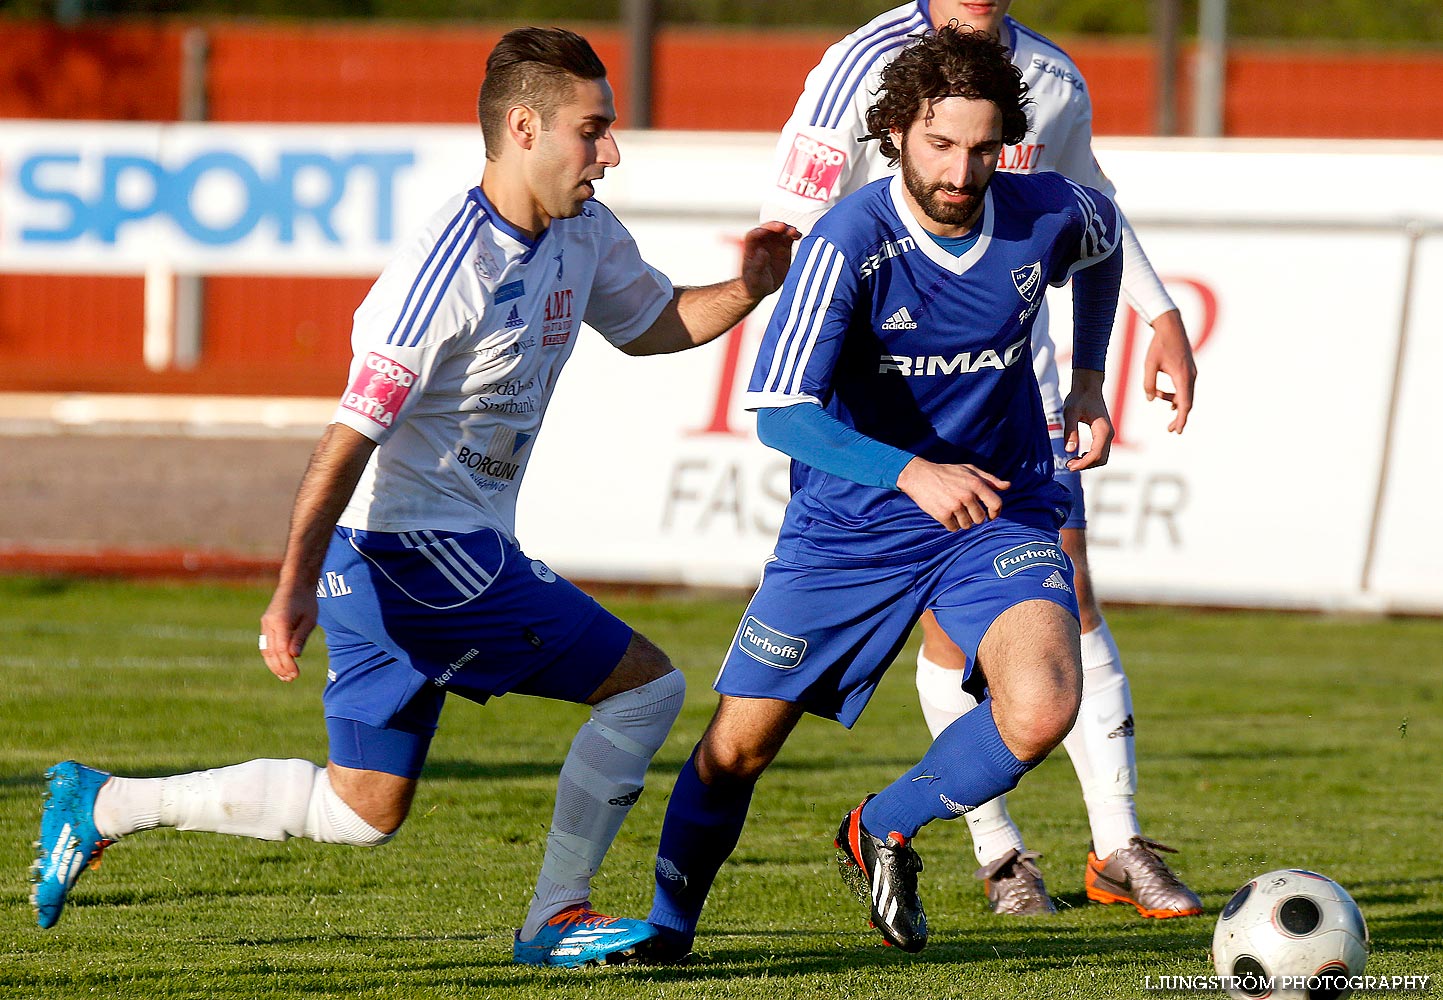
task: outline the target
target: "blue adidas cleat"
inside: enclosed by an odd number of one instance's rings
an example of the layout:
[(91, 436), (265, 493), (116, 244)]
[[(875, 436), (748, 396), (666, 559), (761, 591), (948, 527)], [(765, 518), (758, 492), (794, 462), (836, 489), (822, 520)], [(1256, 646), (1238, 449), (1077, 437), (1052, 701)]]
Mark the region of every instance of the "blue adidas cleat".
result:
[(602, 915), (583, 905), (561, 912), (547, 922), (534, 938), (527, 941), (516, 939), (513, 948), (513, 963), (574, 968), (629, 963), (637, 959), (639, 946), (656, 936), (657, 930), (646, 921)]
[(98, 866), (102, 853), (112, 842), (101, 837), (94, 823), (93, 812), (97, 793), (109, 778), (109, 774), (72, 761), (64, 761), (47, 770), (47, 797), (43, 808), (40, 839), (35, 843), (39, 853), (30, 871), (31, 900), (39, 927), (48, 929), (58, 923), (69, 892), (86, 868)]

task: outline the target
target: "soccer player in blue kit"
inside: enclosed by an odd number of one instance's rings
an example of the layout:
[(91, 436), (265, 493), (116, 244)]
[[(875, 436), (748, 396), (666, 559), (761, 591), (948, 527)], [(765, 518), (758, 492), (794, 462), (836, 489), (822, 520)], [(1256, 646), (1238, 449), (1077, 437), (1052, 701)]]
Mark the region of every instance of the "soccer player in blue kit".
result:
[[(763, 199), (759, 218), (785, 220), (805, 232), (837, 201), (895, 170), (876, 144), (856, 141), (867, 132), (866, 116), (886, 65), (923, 28), (957, 21), (998, 39), (1028, 85), (1030, 125), (1025, 139), (999, 156), (999, 170), (1023, 173), (1055, 171), (1112, 197), (1115, 189), (1094, 157), (1090, 90), (1079, 68), (1063, 49), (1010, 16), (1013, 0), (909, 0), (881, 14), (829, 47), (811, 72), (777, 143), (775, 179)], [(1078, 777), (1092, 837), (1083, 872), (1088, 899), (1131, 906), (1150, 919), (1201, 914), (1201, 902), (1163, 859), (1172, 849), (1144, 835), (1137, 809), (1138, 773), (1131, 688), (1120, 653), (1096, 596), (1088, 559), (1086, 502), (1082, 475), (1064, 468), (1057, 344), (1068, 324), (1044, 303), (1033, 325), (1033, 362), (1054, 447), (1056, 480), (1071, 491), (1074, 502), (1060, 539), (1073, 565), (1082, 634), (1083, 693), (1078, 722), (1063, 744)], [(1141, 365), (1146, 398), (1166, 400), (1174, 408), (1169, 430), (1182, 434), (1190, 414), (1197, 371), (1182, 318), (1124, 214), (1121, 220), (1123, 267), (1121, 294), (1154, 332)], [(970, 811), (964, 819), (979, 866), (976, 875), (994, 912), (1018, 916), (1056, 913), (1038, 864), (1042, 855), (1029, 850), (1003, 796)], [(927, 613), (921, 617), (916, 682), (923, 718), (934, 737), (977, 703), (987, 679), (977, 670), (962, 684), (968, 658)], [(1176, 392), (1158, 391), (1159, 372), (1172, 381)]]
[(901, 174), (869, 184), (824, 215), (800, 245), (762, 344), (746, 397), (764, 442), (792, 455), (792, 493), (776, 547), (717, 678), (720, 706), (675, 784), (659, 845), (652, 921), (661, 933), (643, 946), (643, 956), (657, 962), (682, 960), (690, 949), (707, 892), (742, 830), (755, 783), (805, 711), (852, 725), (919, 617), (927, 608), (988, 676), (990, 697), (939, 734), (918, 765), (847, 813), (836, 836), (844, 871), (870, 898), (871, 919), (890, 944), (917, 952), (928, 940), (912, 838), (931, 820), (954, 818), (1014, 787), (1070, 730), (1080, 701), (1079, 613), (1059, 535), (1071, 498), (1053, 478), (1053, 455), (1028, 343), (1045, 285), (1073, 280), (1076, 333), (1072, 387), (1063, 409), (1068, 451), (1079, 453), (1079, 425), (1089, 427), (1088, 449), (1067, 464), (1081, 470), (1105, 463), (1113, 432), (1102, 393), (1104, 360), (1120, 286), (1119, 215), (1107, 196), (1055, 174), (996, 173), (999, 153), (1027, 133), (1026, 84), (996, 40), (953, 24), (926, 33), (889, 64), (866, 124)]
[(69, 760), (51, 769), (31, 896), (40, 927), (54, 926), (79, 875), (114, 840), (156, 827), (373, 847), (391, 839), (405, 819), (448, 692), (481, 702), (512, 690), (591, 706), (561, 768), (554, 814), (535, 894), (513, 945), (514, 962), (570, 966), (626, 961), (656, 930), (644, 921), (604, 916), (590, 907), (590, 885), (683, 701), (684, 683), (663, 652), (518, 546), (514, 533), (516, 493), (555, 383), (586, 322), (625, 354), (644, 355), (686, 350), (721, 336), (782, 283), (798, 231), (782, 223), (763, 224), (745, 235), (741, 276), (702, 288), (678, 288), (642, 259), (628, 231), (594, 196), (593, 186), (620, 158), (611, 130), (617, 114), (603, 65), (585, 38), (561, 29), (524, 28), (506, 34), (489, 55), (478, 108), (487, 151), (480, 184), (451, 198), (389, 264), (356, 313), (350, 382), (300, 484), (277, 589), (261, 621), (260, 649), (270, 670), (284, 682), (299, 676), (298, 657), (314, 625), (324, 626), (330, 658), (324, 705), (330, 745), (329, 763), (267, 759), (163, 778), (120, 778)]

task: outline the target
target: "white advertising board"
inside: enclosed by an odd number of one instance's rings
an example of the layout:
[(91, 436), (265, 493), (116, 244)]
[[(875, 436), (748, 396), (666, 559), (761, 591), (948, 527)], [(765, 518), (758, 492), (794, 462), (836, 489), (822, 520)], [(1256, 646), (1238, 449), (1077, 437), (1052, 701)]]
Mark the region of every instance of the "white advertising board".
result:
[(478, 129), (387, 126), (356, 127), (6, 122), (0, 128), (0, 270), (99, 273), (141, 273), (159, 264), (176, 273), (230, 273), (362, 275), (378, 273), (408, 230), (429, 214), (441, 193), (463, 188), (479, 179), (484, 150)]
[[(1331, 234), (1355, 248), (1357, 256), (1336, 254), (1333, 240), (1293, 231), (1250, 239), (1245, 253), (1228, 232), (1164, 233), (1149, 241), (1162, 260), (1188, 253), (1189, 268), (1163, 272), (1198, 344), (1199, 405), (1184, 435), (1167, 434), (1167, 404), (1145, 401), (1140, 379), (1150, 332), (1128, 308), (1122, 311), (1110, 353), (1110, 405), (1121, 436), (1109, 466), (1087, 476), (1090, 552), (1100, 591), (1117, 599), (1343, 608), (1368, 604), (1360, 589), (1386, 431), (1406, 246), (1402, 236)], [(724, 344), (663, 359), (628, 359), (591, 337), (582, 342), (548, 416), (528, 477), (517, 531), (536, 552), (583, 577), (612, 576), (622, 567), (626, 579), (741, 584), (753, 581), (771, 545), (787, 493), (786, 460), (754, 442), (752, 417), (737, 406), (765, 319), (756, 315)], [(688, 263), (723, 275), (735, 252), (725, 233), (706, 240), (693, 228)], [(1443, 587), (1423, 579), (1418, 585), (1443, 607)], [(1319, 286), (1351, 289), (1338, 297), (1316, 293)], [(635, 227), (644, 246), (652, 234), (648, 227)], [(1061, 295), (1054, 309), (1066, 315), (1070, 304)], [(1269, 266), (1274, 257), (1292, 262), (1285, 270)], [(1360, 345), (1358, 329), (1379, 333)], [(1432, 497), (1443, 484), (1434, 471)]]
[[(1121, 309), (1109, 359), (1110, 403), (1121, 435), (1110, 465), (1086, 478), (1093, 569), (1103, 598), (1234, 605), (1443, 611), (1443, 540), (1433, 524), (1443, 479), (1427, 429), (1443, 352), (1443, 143), (1367, 144), (1103, 140), (1098, 153), (1160, 274), (1178, 300), (1196, 345), (1200, 376), (1196, 410), (1184, 436), (1168, 435), (1166, 405), (1143, 399), (1141, 377), (1149, 332), (1129, 309)], [(445, 195), (479, 177), (483, 150), (475, 128), (0, 124), (0, 270), (141, 273), (157, 263), (190, 273), (370, 274), (379, 270), (396, 242)], [(582, 338), (554, 399), (519, 505), (518, 533), (527, 549), (571, 575), (589, 579), (723, 585), (752, 585), (772, 543), (787, 495), (787, 461), (755, 441), (752, 417), (737, 406), (769, 308), (765, 305), (724, 341), (684, 355), (638, 361), (613, 351), (594, 335)], [(647, 257), (681, 283), (708, 283), (736, 272), (739, 242), (769, 177), (772, 137), (707, 133), (638, 133), (620, 136), (624, 162), (600, 186), (600, 196), (628, 223)], [(1052, 294), (1054, 316), (1069, 310), (1065, 291)]]
[[(1113, 599), (1228, 605), (1443, 611), (1443, 579), (1428, 572), (1443, 556), (1429, 517), (1443, 484), (1437, 463), (1423, 459), (1424, 380), (1443, 370), (1443, 233), (1414, 234), (1404, 223), (1443, 221), (1443, 144), (1413, 144), (1380, 154), (1270, 142), (1156, 150), (1125, 142), (1099, 153), (1191, 331), (1201, 372), (1197, 407), (1185, 435), (1168, 434), (1166, 404), (1145, 401), (1141, 379), (1150, 331), (1128, 307), (1121, 309), (1110, 355), (1110, 403), (1121, 436), (1109, 467), (1087, 475), (1090, 550), (1099, 592)], [(703, 584), (752, 584), (771, 546), (787, 493), (786, 460), (754, 442), (751, 417), (736, 406), (768, 311), (765, 306), (724, 344), (674, 358), (634, 361), (592, 341), (577, 356), (536, 450), (518, 529), (526, 545), (579, 576)], [(677, 157), (709, 155), (673, 148), (634, 154), (633, 192), (650, 192), (656, 213), (609, 196), (650, 257), (683, 281), (713, 281), (735, 269), (735, 240), (751, 219), (726, 185), (706, 213), (671, 197), (696, 175)], [(1337, 200), (1337, 178), (1371, 168), (1396, 179), (1376, 200)], [(1390, 407), (1398, 345), (1410, 299), (1408, 353), (1397, 408)], [(1054, 293), (1054, 312), (1065, 316), (1070, 308), (1066, 292)], [(746, 175), (766, 178), (764, 157)], [(1395, 459), (1383, 468), (1388, 441)]]
[[(1443, 611), (1443, 585), (1439, 562), (1443, 557), (1439, 520), (1443, 504), (1443, 461), (1434, 432), (1442, 405), (1437, 397), (1443, 377), (1443, 235), (1422, 240), (1415, 266), (1407, 336), (1400, 365), (1396, 399), (1390, 400), (1394, 432), (1387, 446), (1388, 472), (1381, 491), (1376, 518), (1377, 548), (1365, 571), (1361, 587), (1380, 606), (1406, 611)], [(1351, 419), (1354, 408), (1349, 395), (1336, 409), (1330, 424)], [(1363, 405), (1382, 408), (1390, 399), (1368, 399)]]

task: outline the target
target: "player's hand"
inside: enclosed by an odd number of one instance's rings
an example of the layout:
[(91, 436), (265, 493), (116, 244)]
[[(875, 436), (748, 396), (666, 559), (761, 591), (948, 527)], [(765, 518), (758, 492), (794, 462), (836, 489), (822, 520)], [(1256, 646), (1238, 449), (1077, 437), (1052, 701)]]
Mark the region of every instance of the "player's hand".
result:
[[(1166, 430), (1181, 435), (1187, 422), (1193, 402), (1197, 371), (1191, 346), (1179, 311), (1175, 309), (1156, 317), (1152, 325), (1154, 334), (1146, 354), (1143, 385), (1147, 400), (1160, 398), (1170, 403), (1175, 415)], [(1158, 390), (1157, 377), (1160, 371), (1169, 377), (1174, 387), (1174, 392)]]
[(1087, 369), (1074, 369), (1071, 389), (1063, 405), (1064, 448), (1070, 455), (1080, 451), (1079, 426), (1086, 425), (1090, 430), (1089, 451), (1067, 461), (1067, 467), (1071, 472), (1103, 466), (1109, 458), (1111, 444), (1115, 433), (1103, 394), (1103, 373)]
[(950, 531), (963, 530), (996, 518), (1002, 507), (1001, 492), (1010, 488), (1010, 483), (969, 464), (938, 464), (916, 456), (903, 469), (897, 480), (898, 488), (909, 496), (920, 508)]
[(294, 588), (283, 585), (278, 587), (261, 619), (260, 650), (267, 667), (280, 680), (288, 682), (295, 680), (301, 673), (296, 659), (302, 654), (307, 639), (318, 621), (318, 605), (313, 585)]
[(749, 295), (759, 301), (781, 287), (791, 262), (793, 244), (802, 237), (800, 231), (790, 225), (777, 221), (769, 221), (749, 230), (743, 241), (741, 279)]

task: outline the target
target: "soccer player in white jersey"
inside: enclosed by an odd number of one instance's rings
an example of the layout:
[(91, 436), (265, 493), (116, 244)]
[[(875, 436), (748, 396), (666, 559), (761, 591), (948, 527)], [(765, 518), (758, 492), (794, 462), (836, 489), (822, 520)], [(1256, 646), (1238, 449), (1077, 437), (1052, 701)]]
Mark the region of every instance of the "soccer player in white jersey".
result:
[(560, 29), (524, 28), (507, 34), (491, 53), (478, 102), (487, 160), (480, 184), (450, 199), (386, 268), (356, 313), (349, 384), (300, 484), (277, 589), (261, 621), (260, 649), (269, 669), (284, 682), (298, 677), (298, 658), (315, 624), (325, 628), (330, 672), (323, 699), (331, 753), (324, 769), (304, 760), (262, 760), (159, 779), (118, 778), (71, 761), (51, 769), (33, 897), (40, 926), (53, 926), (79, 873), (111, 842), (155, 826), (373, 847), (391, 839), (405, 818), (447, 693), (481, 701), (515, 690), (592, 706), (562, 766), (553, 820), (535, 894), (512, 948), (515, 962), (573, 966), (626, 960), (655, 931), (643, 921), (606, 917), (590, 909), (589, 883), (643, 785), (644, 773), (682, 705), (684, 681), (661, 651), (518, 546), (513, 534), (516, 495), (555, 382), (586, 322), (628, 355), (686, 350), (720, 336), (782, 283), (797, 231), (778, 222), (747, 233), (741, 277), (712, 286), (680, 289), (644, 261), (628, 232), (593, 195), (593, 186), (620, 158), (611, 130), (616, 113), (604, 66), (584, 38)]
[(902, 170), (839, 201), (802, 241), (768, 325), (746, 395), (763, 442), (792, 456), (791, 495), (776, 546), (717, 678), (720, 706), (673, 788), (660, 840), (651, 920), (662, 932), (643, 947), (644, 958), (675, 961), (690, 949), (707, 892), (741, 832), (755, 783), (805, 711), (852, 725), (921, 614), (927, 609), (990, 678), (990, 695), (942, 731), (916, 766), (848, 812), (836, 836), (845, 869), (870, 899), (871, 919), (889, 942), (909, 952), (924, 948), (929, 935), (916, 881), (922, 865), (910, 842), (925, 823), (960, 816), (1015, 786), (1072, 728), (1081, 691), (1077, 606), (1058, 532), (1072, 500), (1054, 479), (1051, 443), (1030, 357), (1030, 333), (1047, 286), (1073, 280), (1077, 341), (1072, 388), (1062, 410), (1066, 438), (1078, 452), (1080, 424), (1090, 428), (1088, 450), (1067, 462), (1074, 471), (1103, 464), (1113, 435), (1101, 388), (1121, 273), (1119, 216), (1107, 196), (1055, 174), (996, 173), (999, 156), (1026, 134), (1026, 87), (1002, 46), (983, 33), (943, 26), (908, 47), (886, 68), (866, 132)]
[[(791, 221), (805, 233), (836, 200), (893, 171), (875, 144), (856, 141), (866, 132), (865, 115), (886, 64), (920, 31), (956, 20), (999, 39), (1026, 80), (1033, 104), (1027, 137), (1003, 152), (998, 169), (1026, 173), (1052, 170), (1111, 195), (1115, 190), (1098, 166), (1092, 151), (1092, 107), (1082, 74), (1063, 50), (1007, 15), (1011, 0), (922, 0), (889, 10), (829, 48), (812, 72), (777, 145), (775, 183), (763, 201), (762, 218)], [(1075, 730), (1064, 741), (1082, 787), (1093, 839), (1084, 876), (1088, 897), (1102, 903), (1131, 903), (1144, 916), (1164, 918), (1200, 914), (1201, 901), (1169, 868), (1158, 853), (1172, 849), (1142, 836), (1135, 805), (1134, 721), (1129, 688), (1117, 648), (1095, 596), (1087, 556), (1082, 477), (1066, 468), (1061, 433), (1059, 378), (1045, 303), (1033, 333), (1033, 357), (1056, 454), (1058, 477), (1077, 498), (1061, 539), (1075, 566), (1075, 585), (1081, 613), (1084, 707)], [(1122, 221), (1124, 260), (1122, 292), (1155, 331), (1143, 367), (1146, 397), (1167, 399), (1175, 412), (1168, 430), (1182, 433), (1191, 408), (1196, 370), (1180, 316), (1124, 217)], [(967, 815), (988, 902), (997, 913), (1023, 915), (1055, 912), (1036, 861), (1001, 798)], [(929, 614), (922, 618), (924, 640), (918, 656), (917, 687), (925, 720), (933, 736), (978, 703), (984, 678), (976, 674), (965, 688), (961, 682), (966, 659)], [(1157, 388), (1159, 370), (1173, 381), (1175, 392)]]

